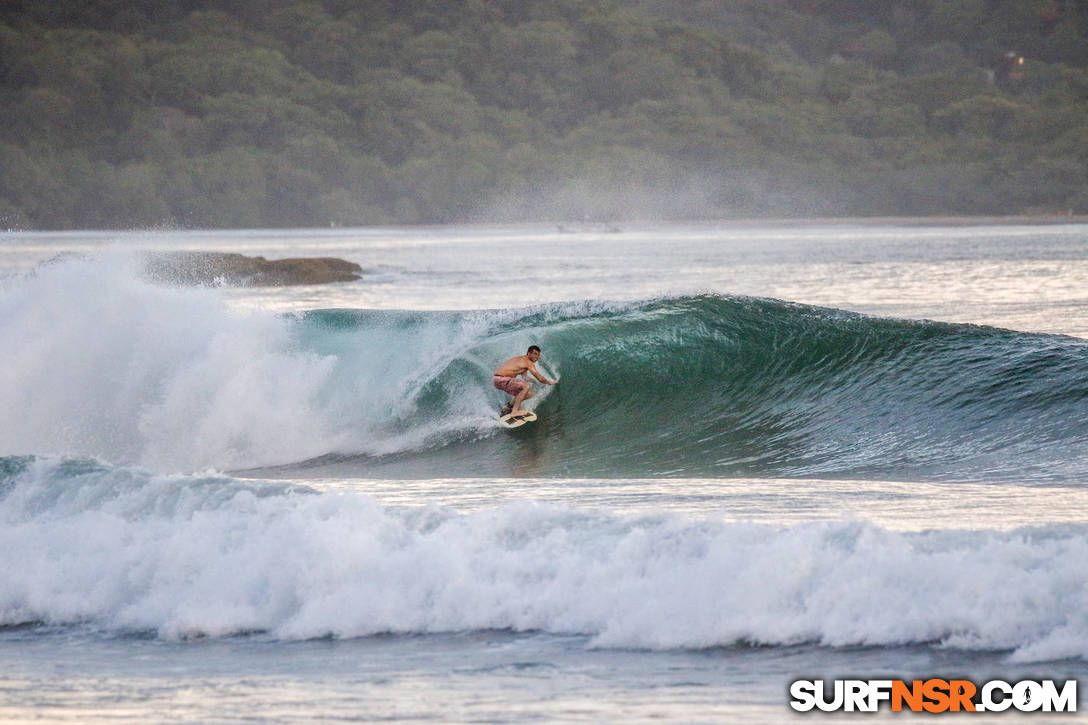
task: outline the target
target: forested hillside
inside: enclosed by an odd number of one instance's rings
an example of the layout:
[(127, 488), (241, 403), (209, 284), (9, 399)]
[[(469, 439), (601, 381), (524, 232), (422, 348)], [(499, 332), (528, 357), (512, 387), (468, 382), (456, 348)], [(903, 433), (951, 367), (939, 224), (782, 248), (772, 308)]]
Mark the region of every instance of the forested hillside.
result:
[(56, 228), (312, 226), (463, 221), (860, 215), (1006, 214), (1088, 210), (1088, 3), (1064, 0), (299, 0), (0, 0), (0, 228)]

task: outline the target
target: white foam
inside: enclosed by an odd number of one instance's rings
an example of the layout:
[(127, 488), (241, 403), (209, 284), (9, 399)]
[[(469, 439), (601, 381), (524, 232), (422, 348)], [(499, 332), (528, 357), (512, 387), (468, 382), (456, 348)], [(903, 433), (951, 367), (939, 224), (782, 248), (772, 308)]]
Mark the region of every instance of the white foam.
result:
[[(371, 328), (345, 333), (346, 342), (339, 349), (316, 351), (299, 343), (297, 323), (276, 313), (239, 311), (228, 304), (219, 290), (170, 288), (146, 283), (138, 275), (139, 257), (130, 252), (105, 252), (94, 258), (74, 258), (41, 267), (35, 274), (8, 282), (0, 291), (0, 347), (6, 356), (0, 372), (0, 454), (85, 455), (165, 471), (240, 468), (294, 462), (329, 453), (387, 453), (418, 445), (447, 431), (494, 425), (493, 403), (484, 384), (457, 391), (442, 416), (405, 427), (402, 420), (416, 414), (415, 395), (456, 357), (487, 338), (505, 319), (502, 314), (461, 315), (445, 324), (428, 324), (409, 330)], [(487, 379), (483, 368), (494, 360), (482, 360), (480, 378)]]
[(260, 630), (285, 638), (502, 629), (589, 634), (595, 646), (630, 648), (702, 648), (744, 642), (769, 644), (880, 645), (939, 642), (952, 647), (1010, 650), (1018, 660), (1088, 657), (1088, 534), (1084, 527), (1057, 526), (1009, 532), (964, 531), (894, 532), (861, 522), (809, 523), (788, 527), (700, 520), (677, 515), (630, 517), (524, 502), (463, 514), (441, 508), (390, 509), (357, 495), (308, 494), (241, 484), (228, 478), (149, 475), (138, 470), (105, 468), (73, 475), (56, 462), (38, 461), (0, 501), (0, 623), (89, 621), (116, 630), (151, 630), (166, 638)]

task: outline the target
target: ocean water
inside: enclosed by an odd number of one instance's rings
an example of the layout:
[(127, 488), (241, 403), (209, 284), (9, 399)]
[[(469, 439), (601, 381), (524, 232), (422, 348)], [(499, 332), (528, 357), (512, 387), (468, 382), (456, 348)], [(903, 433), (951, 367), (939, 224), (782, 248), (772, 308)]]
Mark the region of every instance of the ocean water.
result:
[[(484, 721), (793, 722), (787, 687), (793, 679), (927, 678), (1088, 680), (1088, 226), (732, 225), (613, 228), (482, 227), (0, 235), (0, 721), (121, 722)], [(146, 278), (146, 254), (174, 250), (228, 251), (269, 257), (338, 256), (363, 265), (363, 279), (349, 284), (273, 288), (183, 287)], [(531, 343), (543, 347), (542, 368), (561, 381), (532, 400), (541, 420), (512, 432), (500, 427), (490, 371)], [(1036, 716), (1049, 722), (1078, 721), (1079, 714)]]

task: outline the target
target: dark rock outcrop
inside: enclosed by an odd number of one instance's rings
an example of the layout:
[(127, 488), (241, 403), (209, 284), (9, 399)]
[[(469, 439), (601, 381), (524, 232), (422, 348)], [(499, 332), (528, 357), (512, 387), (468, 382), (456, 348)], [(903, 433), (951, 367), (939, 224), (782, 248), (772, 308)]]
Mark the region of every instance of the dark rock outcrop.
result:
[(308, 285), (353, 281), (360, 278), (362, 271), (360, 265), (337, 258), (291, 258), (268, 260), (261, 256), (251, 257), (233, 253), (203, 252), (153, 253), (147, 257), (144, 269), (146, 275), (155, 281), (185, 285), (269, 286)]

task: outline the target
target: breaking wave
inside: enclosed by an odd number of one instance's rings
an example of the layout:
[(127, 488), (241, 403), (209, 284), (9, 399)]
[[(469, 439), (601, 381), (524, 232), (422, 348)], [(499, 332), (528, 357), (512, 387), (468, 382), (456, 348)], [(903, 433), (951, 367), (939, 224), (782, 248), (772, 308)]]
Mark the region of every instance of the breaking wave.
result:
[[(689, 296), (620, 304), (591, 301), (558, 303), (524, 309), (439, 312), (321, 310), (299, 315), (236, 312), (215, 291), (155, 287), (114, 264), (74, 259), (0, 289), (0, 344), (6, 357), (0, 388), (0, 455), (87, 456), (158, 471), (320, 469), (343, 475), (422, 476), (551, 476), (747, 476), (1049, 481), (1079, 480), (1087, 467), (1088, 344), (1084, 340), (966, 325), (885, 319), (770, 300), (721, 296)], [(543, 346), (545, 367), (562, 380), (534, 401), (542, 420), (513, 433), (500, 428), (495, 413), (503, 397), (489, 385), (493, 366), (530, 344)]]
[(896, 532), (861, 522), (806, 523), (786, 528), (667, 515), (628, 516), (523, 502), (467, 513), (434, 507), (393, 509), (364, 496), (319, 494), (304, 488), (211, 475), (165, 475), (89, 461), (11, 457), (0, 460), (0, 626), (43, 623), (179, 638), (261, 632), (281, 640), (504, 629), (588, 636), (592, 646), (647, 649), (702, 648), (748, 644), (892, 645), (926, 643), (964, 649), (1006, 651), (1023, 662), (1088, 656), (1088, 619), (1084, 607), (1088, 577), (1088, 526), (1049, 526), (1013, 531), (960, 531)]

